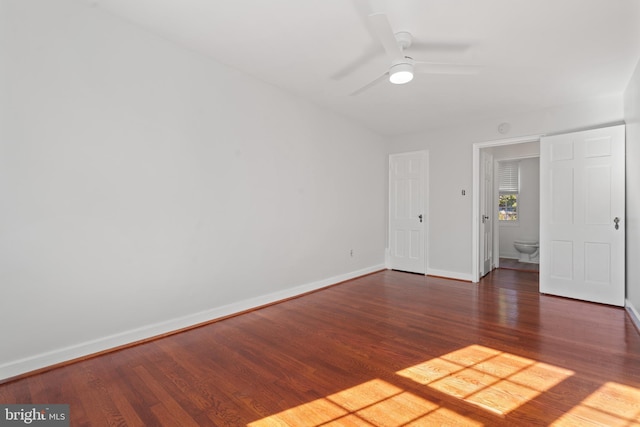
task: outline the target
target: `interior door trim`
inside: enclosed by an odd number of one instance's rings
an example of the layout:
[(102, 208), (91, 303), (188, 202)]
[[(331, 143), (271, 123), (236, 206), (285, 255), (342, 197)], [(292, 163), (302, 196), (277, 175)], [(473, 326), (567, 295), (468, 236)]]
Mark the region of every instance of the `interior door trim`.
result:
[(471, 280), (474, 284), (480, 281), (480, 233), (481, 229), (480, 224), (480, 199), (479, 195), (480, 191), (480, 160), (481, 162), (480, 150), (484, 148), (533, 142), (538, 142), (545, 134), (537, 134), (527, 136), (473, 143), (472, 153), (473, 157), (472, 174), (473, 179), (472, 198), (472, 262)]

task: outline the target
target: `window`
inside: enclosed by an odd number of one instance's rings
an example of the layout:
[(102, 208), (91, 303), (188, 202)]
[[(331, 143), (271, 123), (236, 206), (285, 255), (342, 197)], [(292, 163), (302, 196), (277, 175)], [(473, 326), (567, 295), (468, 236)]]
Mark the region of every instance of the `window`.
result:
[(517, 206), (517, 194), (500, 194), (499, 199), (499, 210), (498, 217), (500, 221), (517, 221), (518, 217)]
[(518, 221), (518, 215), (519, 178), (519, 161), (503, 161), (499, 163), (499, 196), (498, 217), (500, 221)]

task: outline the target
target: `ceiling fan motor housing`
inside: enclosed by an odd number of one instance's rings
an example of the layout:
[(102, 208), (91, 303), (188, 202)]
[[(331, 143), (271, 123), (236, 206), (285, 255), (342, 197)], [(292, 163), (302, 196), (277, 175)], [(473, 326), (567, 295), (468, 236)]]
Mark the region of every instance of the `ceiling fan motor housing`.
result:
[(401, 31), (394, 34), (397, 42), (399, 46), (402, 50), (406, 50), (407, 49), (411, 46), (413, 38), (411, 34), (410, 33), (405, 31)]
[(392, 65), (389, 71), (389, 79), (391, 83), (398, 84), (404, 84), (410, 82), (413, 78), (413, 63), (409, 61), (401, 62)]

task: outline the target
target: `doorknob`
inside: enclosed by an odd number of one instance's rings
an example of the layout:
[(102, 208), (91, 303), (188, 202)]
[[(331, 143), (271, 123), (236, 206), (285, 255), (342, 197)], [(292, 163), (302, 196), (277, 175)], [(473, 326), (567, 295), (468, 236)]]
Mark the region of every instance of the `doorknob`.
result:
[(419, 214), (418, 217), (420, 221), (421, 224), (423, 221), (423, 215), (421, 214)]
[(620, 220), (619, 217), (615, 217), (613, 221), (614, 221), (616, 231), (617, 230), (619, 229), (619, 224)]

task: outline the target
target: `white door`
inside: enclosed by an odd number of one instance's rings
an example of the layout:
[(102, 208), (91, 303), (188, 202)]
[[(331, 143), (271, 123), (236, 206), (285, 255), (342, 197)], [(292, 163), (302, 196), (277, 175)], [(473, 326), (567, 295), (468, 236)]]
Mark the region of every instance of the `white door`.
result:
[(493, 155), (481, 150), (481, 162), (480, 201), (480, 228), (481, 241), (480, 248), (480, 265), (481, 269), (480, 273), (481, 277), (486, 275), (492, 270), (493, 264), (493, 224), (494, 220), (493, 215), (494, 210), (493, 189)]
[(541, 183), (540, 192), (540, 292), (612, 305), (623, 306), (625, 297), (625, 132), (624, 125), (542, 138), (540, 162)]
[(426, 254), (425, 231), (426, 218), (425, 213), (425, 179), (427, 163), (427, 151), (390, 155), (389, 189), (390, 193), (389, 213), (390, 225), (389, 235), (390, 245), (390, 268), (398, 270), (426, 274)]

